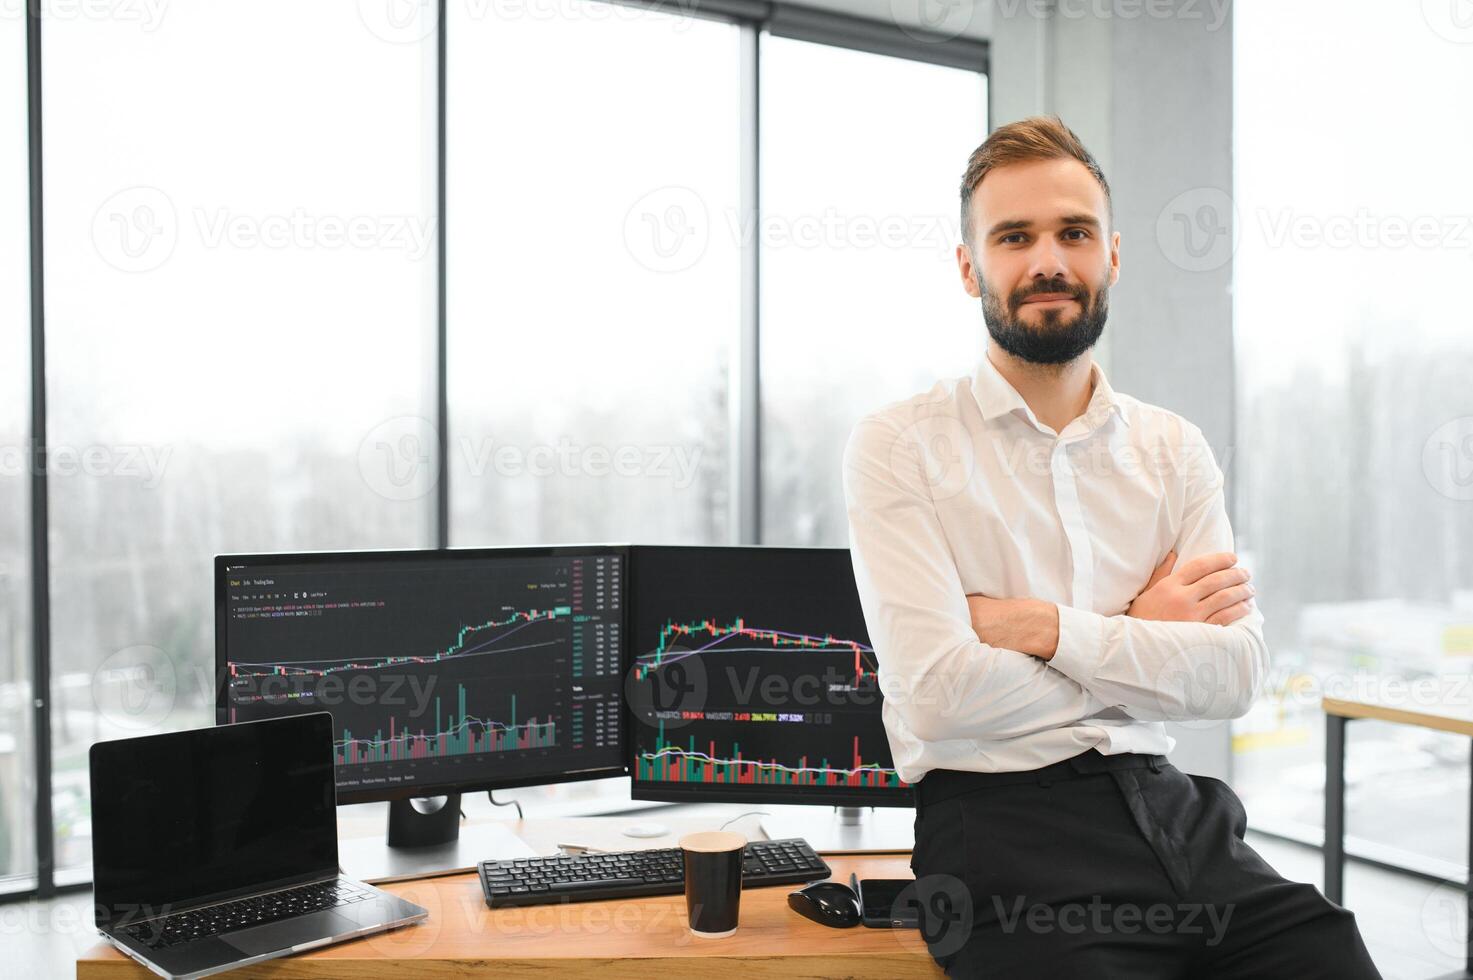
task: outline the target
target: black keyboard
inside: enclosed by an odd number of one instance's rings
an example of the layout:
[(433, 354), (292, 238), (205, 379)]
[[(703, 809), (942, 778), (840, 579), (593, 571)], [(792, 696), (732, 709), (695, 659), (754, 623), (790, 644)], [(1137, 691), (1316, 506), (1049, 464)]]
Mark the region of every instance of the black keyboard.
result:
[[(480, 862), (477, 867), (488, 907), (496, 908), (629, 897), (684, 893), (683, 854), (678, 847)], [(808, 882), (830, 878), (831, 870), (805, 840), (795, 839), (750, 842), (743, 850), (743, 888)]]
[(372, 892), (339, 879), (306, 885), (258, 896), (151, 919), (123, 928), (119, 932), (153, 948), (169, 947), (236, 930), (278, 921), (321, 910), (353, 904), (371, 897)]

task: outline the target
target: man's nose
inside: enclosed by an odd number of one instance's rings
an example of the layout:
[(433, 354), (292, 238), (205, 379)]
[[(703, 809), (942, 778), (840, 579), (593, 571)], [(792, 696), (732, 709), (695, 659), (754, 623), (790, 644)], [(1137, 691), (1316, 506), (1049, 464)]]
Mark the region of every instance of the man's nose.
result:
[(1067, 268), (1059, 246), (1051, 239), (1044, 238), (1039, 240), (1030, 252), (1028, 274), (1031, 280), (1061, 278), (1066, 278)]

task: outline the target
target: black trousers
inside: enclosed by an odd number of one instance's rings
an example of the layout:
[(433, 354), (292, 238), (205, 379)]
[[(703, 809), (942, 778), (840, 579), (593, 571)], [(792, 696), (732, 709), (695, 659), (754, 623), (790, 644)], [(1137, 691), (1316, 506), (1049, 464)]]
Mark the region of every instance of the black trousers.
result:
[(1277, 980), (1380, 978), (1359, 933), (1353, 913), (1327, 900), (1314, 885), (1287, 881), (1245, 843), (1246, 813), (1235, 793), (1221, 780), (1183, 773), (1159, 755), (1103, 755), (1093, 749), (1063, 762), (1030, 772), (974, 773), (934, 770), (917, 783), (916, 843), (912, 858), (925, 939), (934, 958), (951, 976), (990, 978), (1129, 978), (1133, 980)]

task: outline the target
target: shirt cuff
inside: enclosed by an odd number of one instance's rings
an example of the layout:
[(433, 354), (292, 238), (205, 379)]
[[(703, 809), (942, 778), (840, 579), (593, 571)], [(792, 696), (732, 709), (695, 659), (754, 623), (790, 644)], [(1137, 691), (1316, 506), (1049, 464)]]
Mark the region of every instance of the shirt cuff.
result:
[(1082, 685), (1090, 684), (1097, 672), (1103, 652), (1103, 619), (1100, 615), (1057, 603), (1059, 624), (1057, 649), (1048, 664)]

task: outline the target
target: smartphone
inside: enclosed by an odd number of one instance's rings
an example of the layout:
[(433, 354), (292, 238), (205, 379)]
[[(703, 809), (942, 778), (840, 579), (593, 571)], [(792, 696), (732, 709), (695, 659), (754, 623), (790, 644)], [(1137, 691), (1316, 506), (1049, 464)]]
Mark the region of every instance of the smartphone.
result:
[[(875, 928), (919, 928), (919, 910), (917, 905), (914, 879), (868, 879), (860, 880), (851, 875), (851, 886), (860, 898), (862, 925)], [(903, 901), (901, 895), (909, 889)]]

